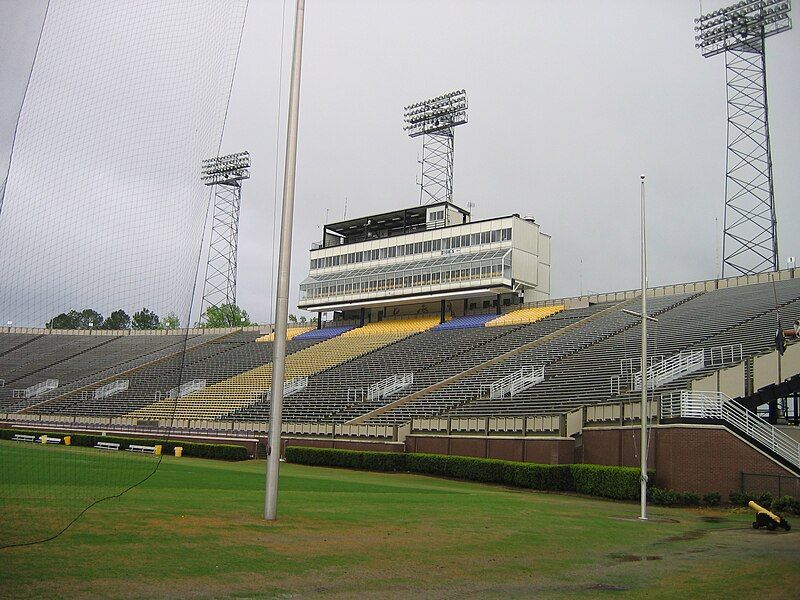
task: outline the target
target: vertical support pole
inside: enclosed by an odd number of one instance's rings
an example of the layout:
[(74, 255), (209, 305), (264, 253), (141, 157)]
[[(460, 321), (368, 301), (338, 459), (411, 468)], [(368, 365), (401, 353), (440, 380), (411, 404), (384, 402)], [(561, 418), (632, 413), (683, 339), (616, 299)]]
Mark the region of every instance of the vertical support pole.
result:
[(322, 329), (322, 314), (324, 313), (318, 312), (317, 315), (317, 328), (318, 330)]
[(445, 322), (445, 301), (443, 298), (440, 302), (440, 324)]
[(496, 313), (498, 316), (501, 315), (501, 295), (497, 293), (496, 298)]
[(641, 174), (641, 280), (641, 354), (642, 376), (640, 421), (641, 453), (640, 518), (642, 520), (647, 520), (647, 477), (648, 456), (647, 422), (648, 416), (647, 393), (648, 382), (647, 377), (647, 303), (646, 299), (647, 279), (646, 250), (646, 226), (645, 203), (645, 176)]
[(363, 327), (365, 323), (365, 309), (366, 308), (362, 307), (360, 308), (359, 327)]
[(302, 55), (303, 25), (305, 0), (296, 0), (296, 6), (293, 55), (288, 115), (281, 230), (276, 305), (270, 426), (269, 431), (264, 518), (268, 520), (275, 520), (277, 515), (278, 480), (280, 460), (280, 444), (282, 423), (283, 386), (285, 371), (285, 362), (289, 293), (297, 147), (299, 102)]

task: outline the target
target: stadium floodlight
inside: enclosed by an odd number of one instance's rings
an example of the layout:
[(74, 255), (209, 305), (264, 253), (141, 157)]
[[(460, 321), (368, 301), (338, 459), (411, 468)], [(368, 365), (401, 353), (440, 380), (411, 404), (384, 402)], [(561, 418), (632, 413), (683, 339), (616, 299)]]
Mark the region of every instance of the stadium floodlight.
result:
[(227, 184), (249, 178), (249, 169), (251, 165), (249, 153), (246, 151), (229, 155), (207, 159), (203, 160), (201, 164), (201, 179), (205, 185)]
[(404, 129), (411, 138), (423, 136), (422, 174), (420, 182), (420, 203), (452, 202), (453, 182), (454, 127), (467, 123), (468, 100), (465, 90), (461, 89), (404, 107)]
[(249, 178), (251, 165), (249, 152), (245, 151), (238, 153), (206, 159), (201, 162), (201, 179), (205, 185), (214, 187), (214, 204), (205, 278), (200, 311), (200, 322), (207, 322), (206, 310), (210, 307), (230, 306), (236, 304), (236, 288), (239, 220), (241, 197), (241, 182)]
[(748, 50), (755, 43), (760, 43), (763, 39), (791, 29), (792, 23), (789, 14), (791, 6), (790, 0), (751, 0), (742, 1), (723, 9), (702, 16), (695, 20), (696, 42), (695, 46), (701, 50), (703, 56), (708, 57), (730, 50)]
[(765, 39), (792, 28), (790, 15), (791, 5), (790, 0), (744, 0), (730, 6), (695, 18), (696, 46), (706, 58), (722, 53), (726, 55), (727, 127), (728, 131), (723, 242), (722, 277), (729, 268), (737, 275), (746, 275), (779, 269), (777, 229), (769, 132), (766, 77)]

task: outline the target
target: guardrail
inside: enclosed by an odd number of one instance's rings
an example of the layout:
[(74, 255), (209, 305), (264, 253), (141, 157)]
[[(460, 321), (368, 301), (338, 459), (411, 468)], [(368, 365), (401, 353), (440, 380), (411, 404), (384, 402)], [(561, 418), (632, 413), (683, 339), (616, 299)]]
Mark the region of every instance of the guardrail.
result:
[(48, 379), (46, 380), (24, 389), (24, 398), (34, 398), (40, 395), (57, 388), (59, 384), (59, 379)]
[(400, 390), (412, 385), (414, 380), (414, 373), (403, 373), (393, 375), (382, 380), (372, 385), (367, 389), (366, 396), (367, 401), (375, 400), (387, 397)]
[[(704, 350), (693, 350), (681, 352), (670, 357), (659, 363), (653, 365), (647, 369), (647, 389), (653, 389), (703, 368), (705, 364)], [(632, 375), (632, 386), (634, 391), (640, 391), (642, 387), (642, 372), (640, 371)]]
[(490, 397), (492, 399), (502, 398), (509, 394), (513, 399), (516, 394), (544, 380), (544, 367), (528, 365), (514, 372), (495, 381), (484, 389), (488, 388)]
[(561, 435), (563, 423), (563, 415), (536, 415), (532, 416), (496, 417), (472, 418), (430, 418), (412, 419), (410, 432), (420, 434), (479, 434), (483, 435), (498, 434), (527, 436), (528, 435)]
[(170, 398), (181, 398), (206, 387), (206, 379), (195, 379), (184, 383), (169, 390), (166, 395)]
[(130, 380), (127, 379), (123, 380), (116, 380), (92, 391), (92, 399), (103, 399), (124, 391), (128, 389), (130, 384)]
[(661, 405), (662, 418), (680, 418), (721, 420), (729, 423), (753, 439), (794, 465), (800, 468), (800, 443), (768, 423), (722, 392), (704, 392), (683, 390), (662, 396)]

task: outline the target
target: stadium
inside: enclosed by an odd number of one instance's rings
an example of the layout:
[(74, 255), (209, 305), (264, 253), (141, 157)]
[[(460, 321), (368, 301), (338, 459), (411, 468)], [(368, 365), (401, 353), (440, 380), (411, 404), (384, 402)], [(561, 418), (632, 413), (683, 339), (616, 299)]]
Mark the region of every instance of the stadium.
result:
[[(641, 243), (629, 264), (641, 272), (641, 286), (563, 295), (558, 252), (573, 243), (548, 211), (542, 216), (523, 201), (476, 210), (454, 192), (454, 130), (467, 131), (467, 91), (459, 89), (405, 106), (405, 132), (422, 147), (416, 201), (365, 202), (336, 218), (293, 219), (304, 1), (297, 2), (292, 71), (289, 93), (283, 204), (278, 214), (278, 155), (271, 232), (260, 226), (259, 269), (269, 271), (270, 313), (263, 324), (252, 323), (241, 301), (247, 281), (248, 186), (257, 183), (249, 152), (220, 153), (249, 5), (246, 1), (194, 2), (180, 10), (104, 7), (97, 25), (89, 17), (97, 5), (49, 1), (18, 116), (0, 208), (0, 284), (0, 552), (4, 597), (409, 597), (593, 597), (614, 592), (627, 597), (790, 597), (799, 550), (787, 523), (800, 509), (800, 269), (780, 265), (764, 76), (757, 132), (749, 110), (746, 136), (730, 136), (745, 127), (730, 113), (721, 271), (711, 278), (652, 285), (647, 273), (646, 176), (625, 192), (641, 203)], [(743, 73), (733, 62), (759, 54), (763, 76), (764, 39), (790, 29), (789, 2), (737, 3), (696, 20), (703, 56), (726, 52), (728, 73)], [(116, 65), (115, 52), (129, 53), (136, 95), (113, 77), (66, 83), (64, 60), (75, 60), (75, 72)], [(755, 49), (748, 46), (741, 15), (763, 20)], [(159, 62), (158, 53), (179, 38), (187, 45), (170, 66)], [(623, 233), (611, 228), (596, 246), (597, 262)], [(212, 43), (185, 33), (185, 18), (214, 33)], [(153, 25), (153, 44), (130, 45), (132, 32)], [(292, 230), (311, 245), (292, 253)], [(214, 63), (215, 77), (197, 79), (198, 68)], [(98, 41), (85, 49), (75, 44), (82, 32)], [(712, 29), (727, 19), (744, 32)], [(742, 99), (729, 89), (728, 105), (742, 107)], [(101, 23), (124, 23), (112, 35)], [(105, 121), (110, 106), (123, 116)], [(97, 90), (89, 103), (83, 85)]]

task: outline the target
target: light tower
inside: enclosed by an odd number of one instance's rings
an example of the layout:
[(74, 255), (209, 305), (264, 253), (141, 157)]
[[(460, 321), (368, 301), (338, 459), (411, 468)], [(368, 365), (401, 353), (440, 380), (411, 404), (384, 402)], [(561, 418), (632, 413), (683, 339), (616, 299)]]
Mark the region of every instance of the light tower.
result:
[(791, 29), (790, 0), (745, 0), (695, 19), (696, 45), (706, 58), (725, 52), (726, 62), (727, 115), (727, 149), (722, 276), (730, 269), (733, 275), (757, 273), (779, 269), (776, 213), (775, 208), (768, 120), (765, 49), (766, 38)]
[[(250, 156), (248, 151), (204, 160), (201, 166), (201, 180), (208, 186), (214, 186), (214, 202), (207, 264), (201, 306), (201, 323), (206, 321), (205, 311), (210, 307), (236, 304), (237, 249), (242, 180), (249, 179)], [(239, 325), (231, 321), (230, 326)]]
[(404, 107), (405, 130), (411, 138), (423, 135), (422, 170), (420, 185), (420, 205), (444, 201), (452, 202), (453, 185), (454, 128), (467, 122), (467, 112), (468, 104), (466, 92), (462, 89)]

